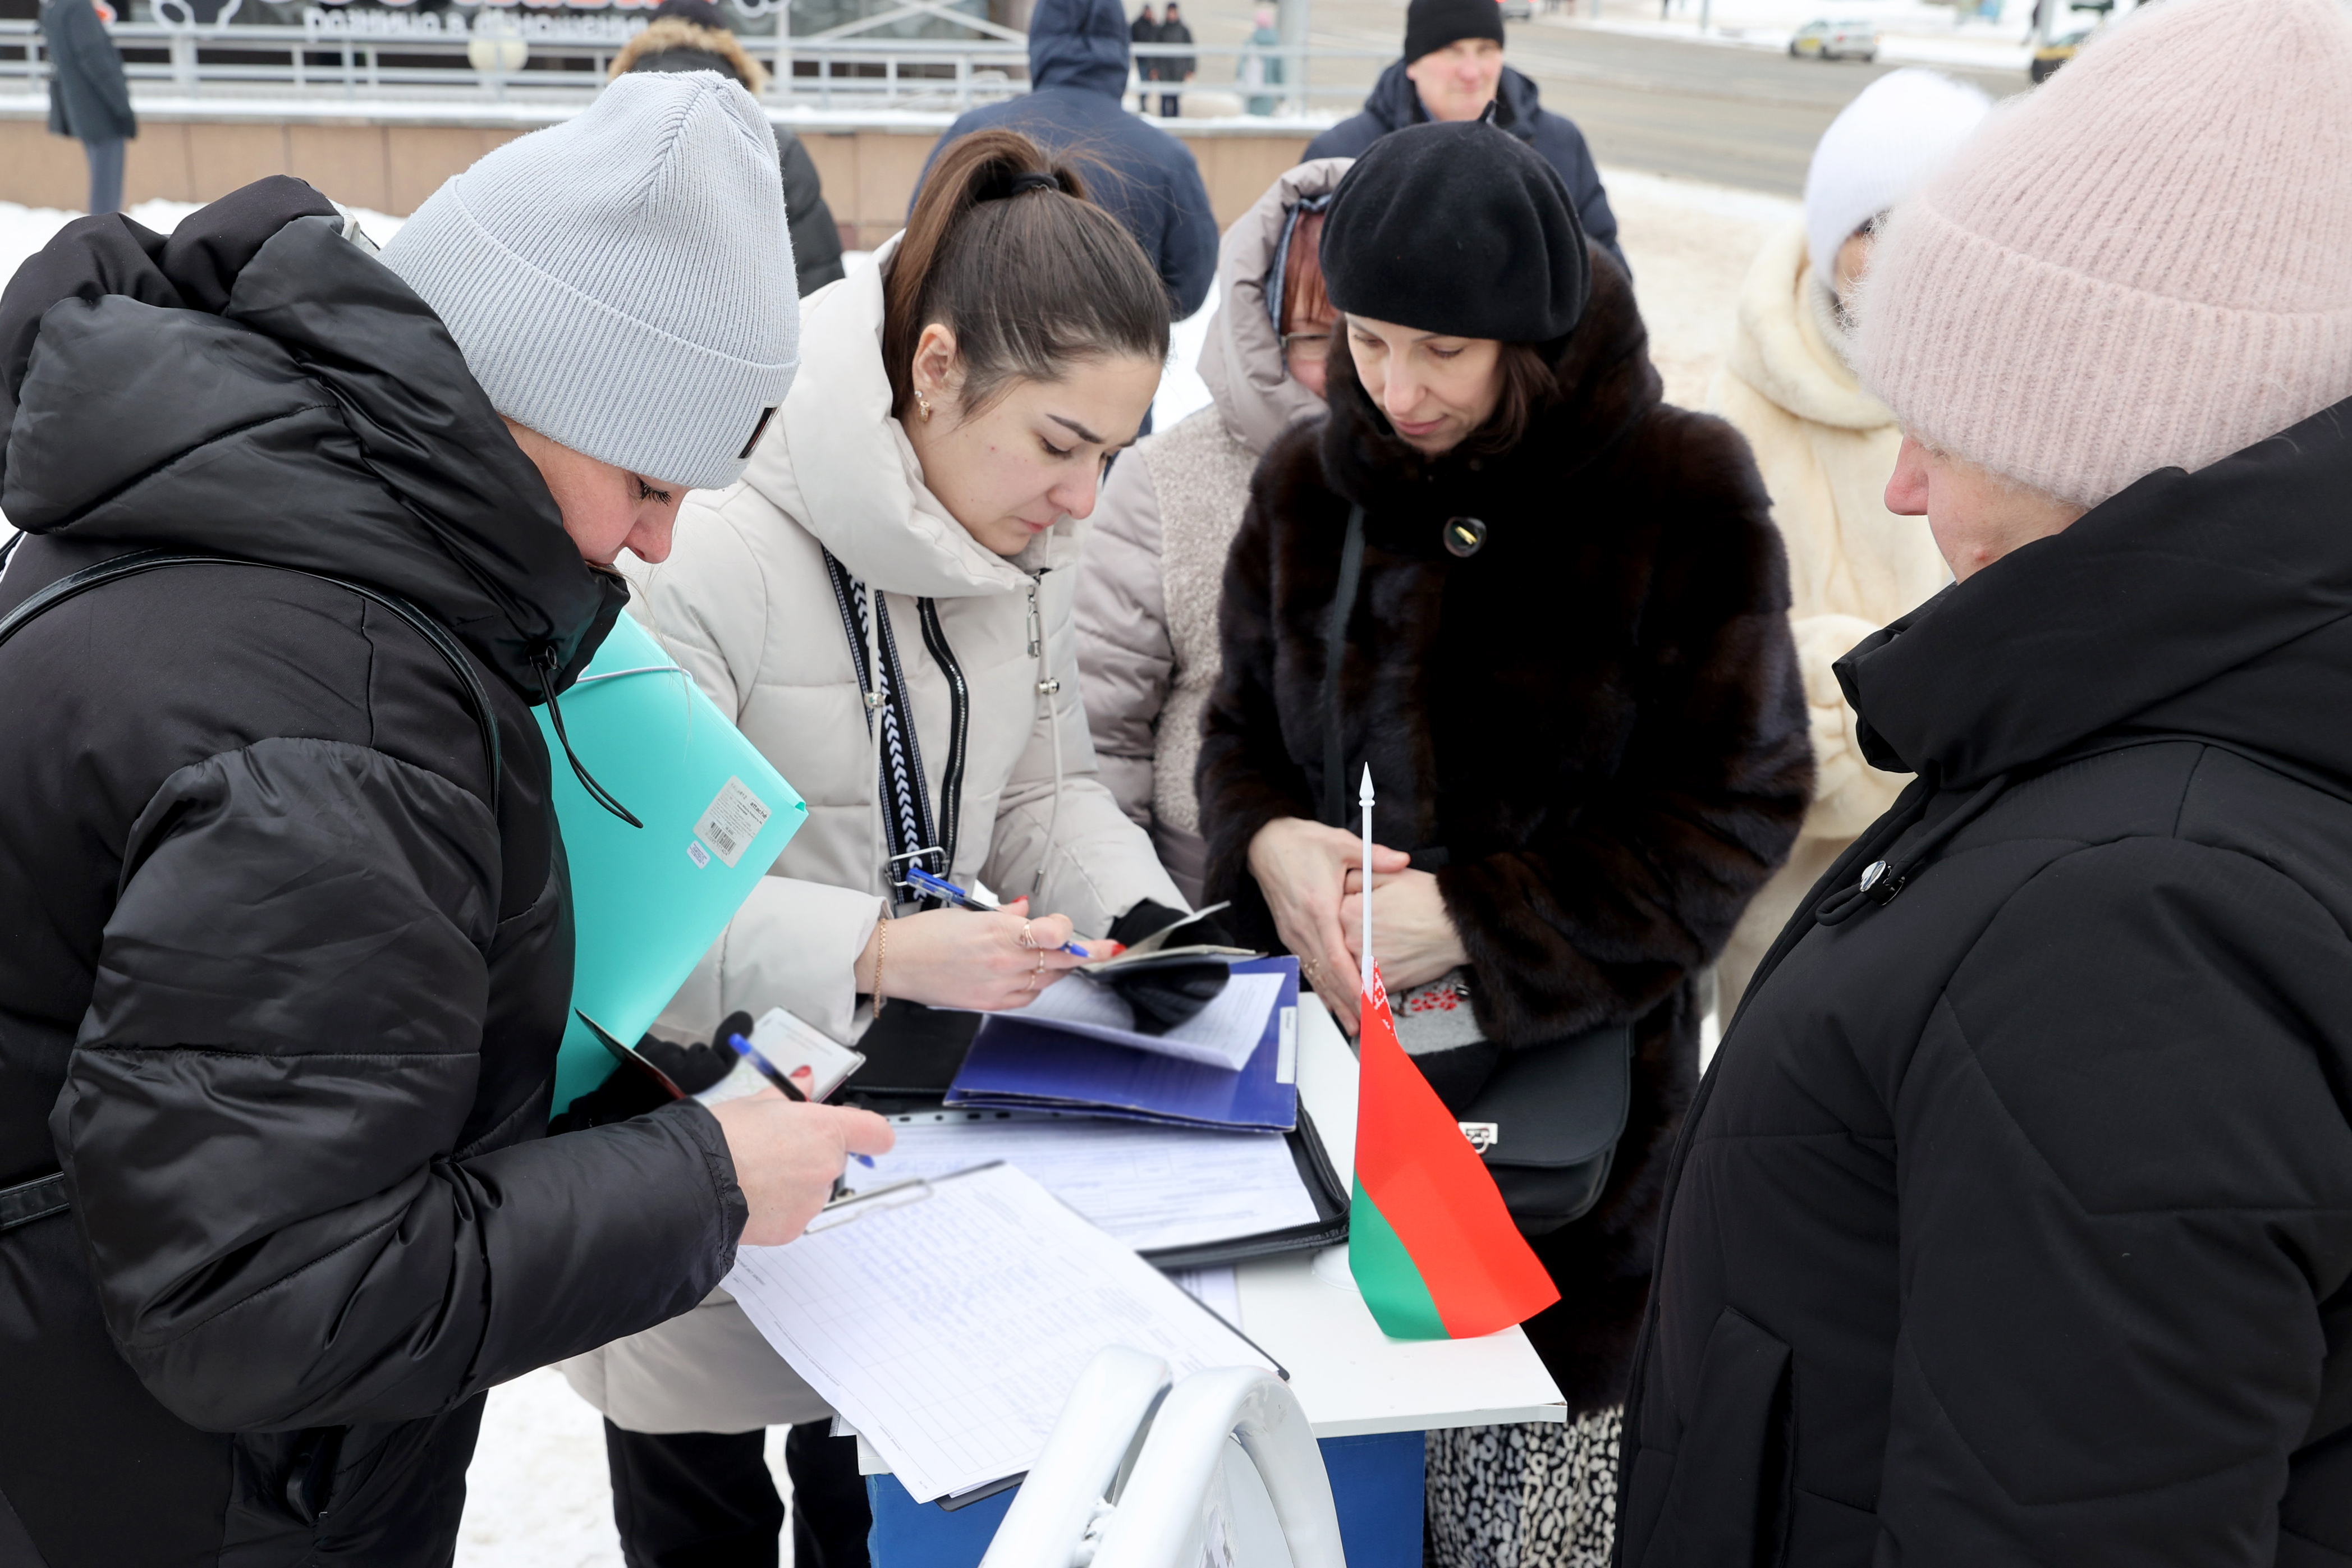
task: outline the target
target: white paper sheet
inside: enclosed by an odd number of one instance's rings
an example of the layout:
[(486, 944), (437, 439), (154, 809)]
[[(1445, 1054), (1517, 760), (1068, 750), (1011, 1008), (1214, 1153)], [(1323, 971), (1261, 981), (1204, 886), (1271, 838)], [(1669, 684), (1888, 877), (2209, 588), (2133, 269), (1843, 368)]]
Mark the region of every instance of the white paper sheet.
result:
[(1031, 1468), (1087, 1362), (1101, 1348), (1120, 1343), (1165, 1359), (1178, 1379), (1208, 1367), (1272, 1363), (1200, 1303), (1019, 1171), (1001, 1164), (828, 1209), (801, 1239), (782, 1247), (741, 1247), (725, 1287), (777, 1351), (884, 1458), (918, 1502), (970, 1489)]
[(1159, 1036), (1136, 1032), (1129, 1005), (1109, 989), (1080, 977), (1065, 978), (1046, 989), (1028, 1006), (998, 1015), (1009, 1018), (1030, 1018), (1132, 1048), (1238, 1071), (1247, 1063), (1263, 1037), (1268, 1017), (1281, 993), (1284, 976), (1277, 973), (1235, 973), (1199, 1014)]
[(1169, 1271), (1169, 1277), (1183, 1289), (1236, 1328), (1242, 1327), (1238, 1282), (1234, 1267), (1228, 1265), (1203, 1268)]
[(853, 1165), (849, 1184), (863, 1190), (912, 1177), (933, 1178), (999, 1159), (1016, 1166), (1118, 1241), (1143, 1251), (1235, 1239), (1313, 1223), (1318, 1215), (1282, 1134), (1194, 1131), (1118, 1121), (1027, 1117), (1003, 1112), (942, 1110), (891, 1118), (899, 1142), (889, 1154), (876, 1156), (873, 1170)]

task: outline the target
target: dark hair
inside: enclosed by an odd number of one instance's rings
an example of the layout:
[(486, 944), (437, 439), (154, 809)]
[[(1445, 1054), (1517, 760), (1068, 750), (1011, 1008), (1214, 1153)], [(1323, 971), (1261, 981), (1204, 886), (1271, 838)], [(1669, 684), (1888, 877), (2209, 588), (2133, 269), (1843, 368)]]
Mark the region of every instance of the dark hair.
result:
[(959, 395), (968, 412), (986, 405), (1017, 380), (1055, 381), (1073, 360), (1129, 354), (1163, 363), (1170, 348), (1170, 300), (1165, 287), (1139, 245), (1120, 224), (1091, 201), (1075, 167), (1048, 158), (1031, 138), (1006, 128), (990, 128), (961, 137), (940, 153), (924, 184), (886, 277), (882, 348), (898, 414), (910, 400), (913, 354), (927, 324), (940, 322), (954, 332), (963, 377)]
[(1496, 372), (1501, 385), (1496, 407), (1485, 423), (1460, 445), (1463, 452), (1473, 454), (1502, 453), (1518, 446), (1538, 416), (1559, 398), (1559, 385), (1552, 366), (1560, 345), (1507, 342), (1500, 343)]

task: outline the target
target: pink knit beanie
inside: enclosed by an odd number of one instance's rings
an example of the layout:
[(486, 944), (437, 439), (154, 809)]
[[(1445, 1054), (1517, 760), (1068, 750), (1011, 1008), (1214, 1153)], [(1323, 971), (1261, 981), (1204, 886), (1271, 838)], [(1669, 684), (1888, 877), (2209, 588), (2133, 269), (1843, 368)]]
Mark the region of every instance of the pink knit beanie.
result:
[(2352, 395), (2352, 17), (2344, 0), (2158, 0), (2119, 23), (2046, 84), (1996, 112), (1939, 175), (1891, 216), (1866, 278), (1856, 359), (1864, 382), (1919, 439), (2073, 503), (2092, 507), (2160, 468), (2200, 468)]

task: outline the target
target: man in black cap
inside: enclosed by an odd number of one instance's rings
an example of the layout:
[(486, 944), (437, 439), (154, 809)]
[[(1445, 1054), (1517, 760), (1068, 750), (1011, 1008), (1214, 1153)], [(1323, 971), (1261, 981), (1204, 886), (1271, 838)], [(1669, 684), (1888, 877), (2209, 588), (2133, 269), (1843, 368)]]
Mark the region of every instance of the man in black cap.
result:
[(1360, 155), (1383, 135), (1414, 123), (1475, 120), (1493, 102), (1496, 124), (1528, 144), (1558, 171), (1568, 189), (1586, 234), (1622, 264), (1614, 216), (1584, 137), (1572, 121), (1541, 109), (1535, 82), (1504, 64), (1504, 29), (1497, 0), (1411, 0), (1402, 58), (1385, 69), (1359, 113), (1319, 135), (1307, 146), (1303, 159)]

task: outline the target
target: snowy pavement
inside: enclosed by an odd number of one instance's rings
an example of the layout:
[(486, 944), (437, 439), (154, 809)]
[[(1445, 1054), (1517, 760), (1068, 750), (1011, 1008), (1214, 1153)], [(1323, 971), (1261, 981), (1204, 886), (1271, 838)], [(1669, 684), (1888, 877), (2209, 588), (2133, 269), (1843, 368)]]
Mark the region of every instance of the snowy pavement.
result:
[[(1870, 21), (1880, 29), (1880, 59), (1885, 63), (2024, 72), (2032, 53), (2025, 41), (2032, 7), (2028, 0), (2008, 0), (1994, 17), (1948, 4), (1926, 4), (1919, 0), (1707, 0), (1703, 13), (1701, 0), (1672, 0), (1664, 16), (1654, 0), (1604, 0), (1598, 20), (1593, 18), (1589, 0), (1568, 0), (1559, 12), (1538, 12), (1539, 22), (1727, 47), (1784, 50), (1795, 30), (1814, 20)], [(2066, 25), (2088, 25), (2087, 16)]]

